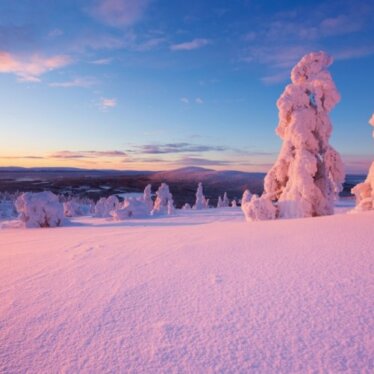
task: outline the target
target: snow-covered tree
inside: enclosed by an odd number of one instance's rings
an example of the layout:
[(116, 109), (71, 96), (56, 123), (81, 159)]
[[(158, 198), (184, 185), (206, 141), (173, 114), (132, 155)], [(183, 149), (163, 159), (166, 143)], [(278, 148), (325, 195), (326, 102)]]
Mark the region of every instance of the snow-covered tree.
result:
[(153, 204), (151, 188), (151, 184), (148, 184), (145, 188), (144, 190), (143, 199), (149, 211), (150, 212), (151, 212), (153, 208)]
[(162, 183), (157, 192), (156, 193), (156, 199), (151, 213), (152, 215), (163, 214), (168, 214), (168, 210), (169, 200), (173, 201), (172, 195), (169, 190), (169, 186), (165, 183)]
[(323, 52), (313, 52), (303, 57), (291, 72), (292, 83), (287, 86), (277, 102), (279, 113), (279, 123), (276, 131), (283, 141), (281, 151), (275, 164), (268, 173), (265, 179), (265, 192), (267, 198), (278, 202), (279, 216), (289, 218), (329, 215), (333, 213), (334, 200), (341, 189), (344, 178), (344, 167), (339, 154), (329, 143), (332, 127), (328, 114), (341, 98), (327, 69), (332, 62), (332, 58)]
[(194, 207), (193, 205), (193, 209), (199, 210), (208, 208), (208, 203), (204, 195), (203, 191), (203, 187), (201, 181), (198, 185), (198, 187), (196, 193), (196, 201)]
[(94, 208), (94, 202), (89, 199), (83, 199), (74, 197), (67, 200), (63, 203), (64, 209), (64, 215), (67, 217), (74, 217), (87, 215), (91, 214)]
[(15, 203), (17, 211), (19, 214), (20, 221), (24, 223), (25, 227), (31, 228), (42, 227), (53, 227), (62, 226), (65, 220), (64, 217), (63, 204), (59, 201), (58, 196), (48, 191), (35, 193), (27, 192), (20, 195), (17, 199)]
[(260, 197), (256, 195), (252, 195), (251, 200), (249, 201), (242, 201), (241, 208), (244, 214), (247, 221), (267, 220), (276, 219), (276, 209), (271, 200), (264, 195)]
[(103, 197), (99, 199), (95, 206), (95, 210), (94, 215), (96, 217), (110, 217), (110, 212), (119, 208), (120, 207), (120, 203), (116, 195), (112, 195), (107, 198)]
[(191, 205), (189, 203), (185, 203), (182, 208), (182, 210), (191, 210)]
[(230, 206), (230, 202), (226, 192), (225, 191), (222, 203), (222, 207), (228, 207)]
[(242, 204), (250, 201), (252, 197), (252, 196), (251, 192), (247, 189), (246, 189), (243, 194), (242, 196), (241, 203)]
[(237, 203), (235, 199), (233, 199), (231, 203), (231, 207), (236, 208), (237, 207)]
[(167, 210), (167, 214), (169, 215), (173, 215), (175, 212), (175, 210), (173, 198), (170, 198), (168, 201)]
[(223, 204), (221, 196), (218, 197), (217, 208), (222, 208), (223, 206)]
[(115, 220), (122, 220), (132, 218), (144, 218), (149, 216), (150, 212), (146, 202), (143, 198), (129, 198), (125, 199), (121, 207), (111, 211), (110, 214)]
[[(373, 161), (370, 168), (367, 178), (364, 182), (357, 185), (352, 189), (352, 193), (356, 196), (356, 204), (355, 211), (361, 211), (374, 210), (374, 161)], [(370, 118), (369, 123), (374, 127), (374, 113)], [(374, 136), (374, 130), (373, 132), (373, 138)]]
[(0, 219), (12, 219), (17, 217), (17, 211), (15, 205), (15, 201), (17, 197), (15, 194), (5, 193), (0, 193)]

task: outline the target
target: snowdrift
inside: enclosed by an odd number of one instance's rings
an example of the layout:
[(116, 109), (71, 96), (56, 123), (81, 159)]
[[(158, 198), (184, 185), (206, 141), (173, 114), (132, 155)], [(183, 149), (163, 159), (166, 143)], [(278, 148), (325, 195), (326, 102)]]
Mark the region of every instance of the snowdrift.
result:
[(71, 373), (136, 372), (141, 373), (190, 372), (296, 373), (317, 372), (371, 372), (373, 355), (372, 332), (374, 326), (372, 280), (374, 237), (372, 226), (374, 212), (370, 212), (314, 218), (246, 223), (240, 209), (181, 210), (177, 215), (150, 219), (110, 222), (103, 218), (72, 218), (72, 227), (44, 230), (0, 229), (0, 372)]

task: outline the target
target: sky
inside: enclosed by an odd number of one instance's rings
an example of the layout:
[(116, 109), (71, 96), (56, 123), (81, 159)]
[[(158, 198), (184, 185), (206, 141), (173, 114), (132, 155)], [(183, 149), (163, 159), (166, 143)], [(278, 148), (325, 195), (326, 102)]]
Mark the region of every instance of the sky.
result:
[(266, 172), (275, 160), (282, 142), (275, 132), (278, 120), (277, 100), (290, 80), (290, 71), (302, 56), (312, 51), (324, 50), (335, 58), (330, 70), (342, 98), (331, 114), (334, 129), (330, 143), (341, 153), (349, 173), (366, 173), (374, 155), (374, 143), (368, 121), (374, 110), (374, 1), (323, 1), (183, 0), (1, 0), (0, 5), (0, 166), (49, 166), (115, 169), (163, 170), (187, 166)]

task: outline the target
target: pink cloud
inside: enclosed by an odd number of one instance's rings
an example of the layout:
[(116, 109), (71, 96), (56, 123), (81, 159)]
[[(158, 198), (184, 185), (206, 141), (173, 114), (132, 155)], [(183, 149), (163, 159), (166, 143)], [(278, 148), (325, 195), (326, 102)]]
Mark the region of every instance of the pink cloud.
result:
[(139, 21), (147, 7), (150, 0), (97, 0), (94, 7), (92, 8), (90, 12), (94, 17), (102, 22), (111, 26), (117, 27), (126, 26), (130, 26)]
[(211, 43), (210, 42), (208, 39), (201, 39), (198, 38), (191, 41), (182, 43), (176, 44), (171, 45), (170, 49), (173, 51), (187, 51), (201, 48)]
[(48, 85), (51, 87), (69, 88), (76, 87), (86, 88), (98, 84), (98, 80), (92, 77), (79, 77), (69, 81), (59, 82), (53, 82)]
[(117, 106), (117, 99), (113, 98), (102, 98), (100, 99), (99, 108), (105, 111), (109, 109), (113, 108)]
[(21, 58), (13, 55), (5, 51), (0, 51), (0, 73), (6, 73), (15, 74), (18, 78), (19, 81), (36, 82), (40, 82), (40, 76), (49, 71), (64, 67), (72, 62), (71, 58), (66, 55), (57, 55), (49, 57), (45, 57), (35, 54), (27, 58)]

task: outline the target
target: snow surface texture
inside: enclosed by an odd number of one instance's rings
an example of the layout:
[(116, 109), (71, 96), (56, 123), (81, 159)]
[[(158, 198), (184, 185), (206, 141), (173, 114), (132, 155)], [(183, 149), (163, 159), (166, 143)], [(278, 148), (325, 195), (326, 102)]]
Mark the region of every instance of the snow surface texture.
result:
[(65, 222), (63, 204), (59, 202), (58, 198), (54, 193), (47, 191), (34, 193), (30, 192), (22, 193), (17, 199), (15, 203), (16, 208), (19, 215), (19, 220), (23, 223), (25, 227), (31, 228), (44, 227), (53, 227), (62, 226)]
[[(352, 189), (352, 193), (356, 196), (356, 206), (355, 211), (365, 211), (374, 209), (374, 160), (370, 168), (367, 178), (364, 182), (357, 185)], [(369, 122), (374, 128), (374, 114), (370, 118)], [(374, 130), (373, 132), (373, 138), (374, 136)]]
[(335, 200), (344, 180), (344, 167), (339, 154), (329, 144), (332, 127), (328, 114), (340, 99), (338, 92), (327, 68), (332, 62), (332, 58), (323, 52), (313, 52), (303, 57), (291, 72), (292, 83), (287, 86), (277, 102), (279, 113), (279, 122), (276, 132), (284, 140), (278, 159), (265, 178), (265, 194), (269, 199), (278, 201), (278, 217), (292, 218), (318, 216), (332, 214)]
[(0, 235), (0, 373), (214, 373), (373, 373), (373, 353), (374, 303), (372, 279), (374, 238), (372, 227), (374, 212), (296, 220), (265, 221), (246, 224), (239, 209), (180, 210), (180, 215), (112, 223), (100, 218), (72, 218), (73, 226), (46, 230), (2, 229)]

